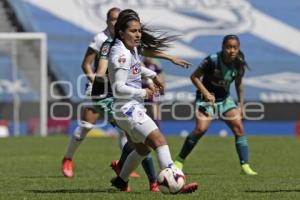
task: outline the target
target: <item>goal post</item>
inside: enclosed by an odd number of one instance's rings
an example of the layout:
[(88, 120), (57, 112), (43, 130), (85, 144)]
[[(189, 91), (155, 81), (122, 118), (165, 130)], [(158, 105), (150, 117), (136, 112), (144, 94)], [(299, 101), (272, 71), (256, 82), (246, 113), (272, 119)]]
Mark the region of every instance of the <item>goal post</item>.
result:
[[(2, 62), (2, 77), (0, 74), (0, 103), (4, 104), (3, 109), (0, 109), (0, 117), (5, 120), (13, 122), (13, 136), (20, 136), (21, 123), (26, 123), (27, 129), (29, 129), (28, 121), (35, 119), (38, 124), (38, 126), (32, 134), (39, 134), (42, 136), (46, 136), (48, 131), (47, 129), (48, 113), (48, 79), (47, 56), (47, 35), (44, 33), (25, 33), (0, 33), (0, 62)], [(8, 109), (9, 106), (13, 109)]]

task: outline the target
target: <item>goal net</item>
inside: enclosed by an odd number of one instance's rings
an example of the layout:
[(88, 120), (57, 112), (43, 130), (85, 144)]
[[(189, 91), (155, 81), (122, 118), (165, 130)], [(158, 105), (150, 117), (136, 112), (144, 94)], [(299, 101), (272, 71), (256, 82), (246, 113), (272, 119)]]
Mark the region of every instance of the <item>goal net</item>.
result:
[(17, 136), (26, 134), (47, 136), (47, 112), (48, 93), (47, 64), (47, 38), (45, 33), (0, 33), (0, 123), (1, 131), (6, 125), (9, 135)]

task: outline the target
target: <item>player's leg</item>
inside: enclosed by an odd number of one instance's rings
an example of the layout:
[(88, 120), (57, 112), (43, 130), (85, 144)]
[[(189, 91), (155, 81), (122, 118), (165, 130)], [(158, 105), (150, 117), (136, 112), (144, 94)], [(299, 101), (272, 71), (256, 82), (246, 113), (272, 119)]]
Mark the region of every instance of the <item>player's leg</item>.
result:
[(200, 138), (204, 135), (208, 128), (212, 120), (212, 117), (208, 115), (201, 110), (198, 111), (197, 110), (195, 115), (196, 125), (192, 132), (187, 136), (184, 142), (180, 152), (178, 156), (176, 157), (175, 164), (179, 169), (183, 169), (184, 162), (187, 157), (192, 151), (198, 142)]
[[(155, 150), (157, 157), (158, 162), (161, 170), (167, 167), (175, 166), (173, 161), (171, 157), (171, 153), (170, 152), (169, 147), (164, 137), (159, 130), (160, 129), (155, 129), (148, 135), (145, 141), (145, 144)], [(198, 185), (196, 182), (192, 182), (192, 183), (187, 184), (181, 189), (181, 193), (191, 193), (198, 189)]]
[(145, 146), (145, 145), (141, 143), (139, 145), (138, 143), (133, 145), (140, 150), (138, 151), (134, 150), (127, 156), (125, 161), (122, 167), (120, 172), (117, 176), (111, 180), (112, 186), (114, 186), (122, 191), (124, 191), (129, 192), (130, 190), (128, 183), (130, 174), (132, 173), (142, 161), (150, 152), (150, 149)]
[[(124, 190), (128, 189), (128, 181), (129, 173), (136, 168), (139, 163), (149, 154), (149, 147), (155, 150), (158, 158), (160, 169), (163, 169), (173, 164), (173, 163), (169, 149), (165, 139), (151, 118), (145, 113), (143, 115), (139, 115), (139, 118), (127, 118), (126, 114), (122, 112), (116, 113), (119, 117), (118, 119), (122, 118), (124, 120), (116, 120), (119, 127), (125, 130), (129, 137), (135, 144), (136, 150), (132, 151), (127, 158), (122, 168), (120, 175), (112, 180), (112, 185), (124, 191)], [(186, 185), (183, 190), (182, 193), (192, 192), (197, 189), (197, 184), (193, 184), (191, 185)], [(139, 108), (140, 107), (135, 107), (134, 112), (138, 112), (140, 114), (144, 111)], [(135, 115), (133, 112), (133, 116)]]
[(240, 111), (236, 108), (232, 108), (232, 109), (224, 113), (224, 118), (223, 118), (226, 123), (231, 129), (235, 136), (235, 144), (237, 153), (240, 161), (242, 172), (243, 173), (249, 175), (257, 175), (257, 173), (251, 169), (248, 159), (248, 143), (247, 138), (244, 132), (244, 129), (242, 121), (240, 114)]
[[(117, 174), (118, 174), (124, 163), (127, 157), (131, 152), (134, 148), (132, 144), (128, 143), (128, 141), (125, 133), (123, 130), (119, 129), (119, 143), (121, 151), (121, 156), (119, 160), (114, 160), (112, 161), (110, 166), (113, 168), (116, 173)], [(138, 173), (135, 171), (133, 171), (130, 176), (131, 177), (140, 177)]]
[(73, 157), (76, 151), (86, 136), (87, 134), (94, 126), (98, 117), (97, 113), (92, 109), (90, 108), (85, 108), (83, 112), (82, 120), (75, 130), (70, 140), (62, 162), (62, 172), (65, 177), (73, 177)]
[[(128, 156), (135, 148), (133, 142), (129, 139), (128, 141), (125, 132), (121, 131), (120, 132), (120, 136), (122, 137), (120, 143), (122, 148), (122, 152), (121, 156), (119, 160), (113, 160), (111, 164), (112, 169), (113, 168), (117, 175), (119, 175), (120, 171), (123, 166), (125, 161)], [(153, 161), (151, 155), (147, 155), (145, 159), (142, 161), (142, 165), (145, 172), (148, 178), (150, 187), (150, 191), (157, 192), (159, 191), (156, 178)], [(134, 170), (130, 175), (130, 177), (137, 177), (138, 175)], [(123, 142), (123, 147), (122, 145)]]

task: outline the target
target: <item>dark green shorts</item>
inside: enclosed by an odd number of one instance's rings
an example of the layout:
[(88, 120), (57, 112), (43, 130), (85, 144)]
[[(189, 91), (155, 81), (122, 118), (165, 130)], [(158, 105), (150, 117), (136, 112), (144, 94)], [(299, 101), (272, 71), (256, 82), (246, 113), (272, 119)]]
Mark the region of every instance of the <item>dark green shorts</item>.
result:
[(113, 117), (114, 113), (112, 107), (113, 109), (113, 104), (114, 100), (113, 97), (109, 97), (104, 99), (103, 99), (96, 102), (94, 106), (94, 107), (98, 113), (99, 113), (101, 117), (109, 122), (113, 123), (114, 122), (114, 118)]
[(222, 101), (218, 102), (212, 105), (202, 99), (196, 99), (195, 103), (197, 110), (199, 110), (211, 116), (215, 116), (216, 114), (219, 116), (220, 116), (232, 109), (237, 107), (236, 103), (234, 101), (231, 96), (228, 96), (227, 98)]

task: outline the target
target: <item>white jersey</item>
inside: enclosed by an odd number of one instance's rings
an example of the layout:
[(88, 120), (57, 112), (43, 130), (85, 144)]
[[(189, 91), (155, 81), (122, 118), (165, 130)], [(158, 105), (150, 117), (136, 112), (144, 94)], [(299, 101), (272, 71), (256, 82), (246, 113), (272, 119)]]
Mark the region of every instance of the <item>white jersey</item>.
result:
[(158, 128), (151, 118), (147, 114), (143, 104), (144, 100), (143, 99), (146, 95), (146, 90), (142, 88), (142, 75), (151, 78), (155, 78), (156, 73), (142, 66), (141, 61), (136, 48), (132, 51), (128, 50), (120, 40), (116, 39), (115, 43), (110, 50), (109, 59), (109, 78), (112, 86), (114, 98), (115, 100), (113, 108), (114, 112), (114, 118), (117, 124), (121, 129), (126, 131), (133, 142), (137, 143), (144, 142), (150, 133)]
[(105, 29), (105, 30), (101, 32), (94, 36), (93, 40), (90, 42), (89, 47), (93, 49), (94, 51), (99, 52), (103, 43), (110, 37), (111, 37), (111, 35), (108, 29)]
[[(122, 41), (117, 39), (110, 51), (109, 60), (109, 76), (111, 84), (113, 88), (115, 100), (126, 101), (135, 100), (140, 103), (143, 103), (143, 99), (146, 95), (146, 91), (142, 87), (142, 80), (141, 76), (142, 74), (148, 77), (153, 78), (156, 74), (156, 73), (143, 67), (142, 66), (139, 54), (136, 47), (131, 51), (127, 49), (124, 45)], [(118, 77), (117, 78), (116, 73), (119, 69), (123, 69), (122, 71), (124, 76)], [(127, 80), (122, 80), (125, 76)]]
[[(105, 29), (105, 30), (95, 35), (92, 41), (90, 42), (89, 47), (93, 49), (94, 51), (98, 53), (100, 50), (102, 45), (111, 35), (108, 29)], [(88, 96), (91, 96), (92, 88), (92, 83), (88, 80), (86, 84), (85, 94)]]

